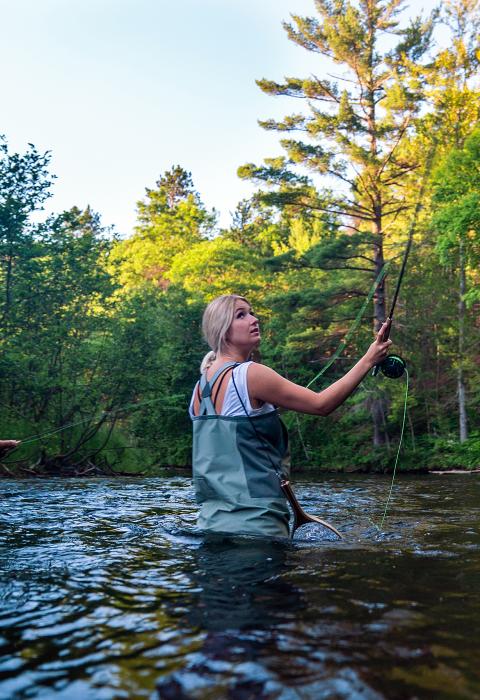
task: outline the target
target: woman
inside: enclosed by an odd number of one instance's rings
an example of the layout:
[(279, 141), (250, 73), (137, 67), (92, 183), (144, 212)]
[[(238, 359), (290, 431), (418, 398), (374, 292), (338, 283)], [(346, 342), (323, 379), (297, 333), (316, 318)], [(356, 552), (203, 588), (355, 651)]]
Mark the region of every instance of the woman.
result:
[(373, 366), (385, 359), (392, 341), (384, 338), (388, 334), (389, 322), (384, 324), (364, 356), (343, 377), (321, 392), (317, 393), (288, 381), (266, 366), (249, 360), (252, 352), (260, 343), (259, 323), (246, 299), (237, 295), (223, 295), (212, 301), (205, 310), (202, 326), (204, 336), (211, 349), (202, 362), (200, 380), (195, 387), (190, 405), (190, 413), (193, 423), (193, 475), (197, 500), (201, 507), (198, 522), (200, 528), (207, 531), (275, 536), (289, 536), (289, 511), (280, 484), (281, 477), (288, 477), (288, 439), (286, 430), (278, 415), (276, 407), (322, 416), (328, 415), (346, 400)]

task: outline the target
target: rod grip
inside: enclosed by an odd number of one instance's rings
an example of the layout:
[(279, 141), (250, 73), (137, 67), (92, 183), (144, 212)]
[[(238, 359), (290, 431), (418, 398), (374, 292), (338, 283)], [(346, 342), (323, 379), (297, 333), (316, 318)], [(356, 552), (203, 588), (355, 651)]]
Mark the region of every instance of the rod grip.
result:
[[(383, 335), (382, 339), (384, 342), (389, 339), (390, 332), (392, 324), (392, 311), (388, 317), (387, 317), (386, 321), (390, 321), (390, 323), (387, 328)], [(381, 368), (381, 363), (379, 363), (374, 366), (371, 371), (371, 376), (373, 377), (377, 376)]]

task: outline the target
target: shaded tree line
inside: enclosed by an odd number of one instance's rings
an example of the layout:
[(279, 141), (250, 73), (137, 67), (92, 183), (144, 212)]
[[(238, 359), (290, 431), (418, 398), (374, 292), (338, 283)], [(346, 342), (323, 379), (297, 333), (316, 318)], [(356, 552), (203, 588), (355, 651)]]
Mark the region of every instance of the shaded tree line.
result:
[[(413, 247), (393, 329), (396, 350), (407, 358), (411, 377), (403, 467), (407, 468), (480, 465), (479, 381), (480, 377), (479, 331), (480, 181), (479, 17), (477, 0), (454, 0), (432, 15), (401, 23), (402, 0), (316, 0), (314, 17), (293, 17), (285, 26), (288, 38), (319, 58), (319, 73), (306, 78), (261, 79), (258, 87), (298, 109), (280, 121), (262, 120), (261, 127), (281, 133), (284, 154), (239, 167), (239, 175), (258, 183), (254, 196), (239, 203), (228, 228), (218, 229), (215, 211), (207, 211), (188, 171), (178, 165), (165, 172), (139, 203), (136, 230), (125, 240), (103, 226), (97, 212), (75, 208), (35, 224), (32, 215), (44, 207), (52, 190), (48, 156), (31, 147), (23, 154), (11, 154), (4, 139), (0, 145), (0, 394), (3, 436), (25, 438), (23, 446), (3, 462), (3, 473), (86, 474), (121, 472), (153, 473), (161, 465), (189, 465), (191, 444), (187, 406), (204, 348), (199, 327), (203, 305), (218, 294), (235, 292), (247, 296), (260, 316), (263, 329), (262, 359), (292, 380), (306, 385), (341, 344), (381, 269), (389, 261), (389, 273), (376, 288), (372, 303), (343, 352), (317, 384), (316, 389), (340, 376), (362, 353), (386, 315), (414, 211), (420, 207)], [(403, 412), (404, 384), (381, 377), (367, 378), (347, 404), (327, 419), (288, 415), (295, 464), (347, 470), (387, 468), (398, 439)], [(450, 29), (450, 46), (437, 51), (431, 40), (439, 21)]]

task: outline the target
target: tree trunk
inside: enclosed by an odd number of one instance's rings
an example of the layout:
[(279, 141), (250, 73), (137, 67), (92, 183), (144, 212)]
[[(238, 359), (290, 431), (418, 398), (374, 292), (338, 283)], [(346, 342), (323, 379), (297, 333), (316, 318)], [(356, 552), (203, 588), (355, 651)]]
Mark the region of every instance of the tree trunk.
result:
[[(378, 167), (377, 116), (376, 110), (377, 98), (375, 86), (375, 46), (377, 25), (374, 4), (367, 4), (367, 10), (369, 30), (368, 35), (368, 54), (369, 74), (367, 102), (368, 108), (369, 156), (376, 171)], [(373, 208), (372, 231), (376, 239), (374, 252), (375, 268), (375, 279), (379, 275), (384, 265), (382, 220), (383, 216), (383, 204), (381, 192), (379, 188), (380, 181), (377, 170), (376, 175), (371, 192)], [(387, 408), (386, 401), (379, 390), (371, 402), (371, 412), (373, 423), (373, 447), (381, 447), (388, 443), (388, 436), (386, 430), (386, 420)], [(382, 279), (374, 293), (374, 333), (378, 331), (385, 319), (385, 279)]]
[(463, 241), (460, 241), (459, 258), (459, 274), (460, 278), (459, 291), (459, 301), (458, 305), (459, 317), (458, 356), (457, 386), (459, 413), (459, 438), (461, 444), (468, 439), (468, 422), (466, 408), (466, 394), (464, 378), (464, 369), (463, 365), (464, 361), (465, 325), (465, 318), (466, 308), (463, 298), (466, 292), (466, 279)]
[[(386, 431), (386, 418), (387, 406), (385, 398), (380, 393), (371, 401), (371, 412), (373, 423), (373, 443), (374, 447), (381, 447), (388, 444), (388, 435)], [(377, 288), (374, 295), (374, 331), (378, 332), (386, 317), (385, 304), (385, 277), (380, 283)], [(384, 265), (383, 246), (380, 216), (374, 224), (374, 232), (378, 239), (375, 248), (375, 279), (379, 275)]]
[(8, 317), (12, 301), (12, 287), (13, 265), (13, 247), (10, 242), (9, 250), (7, 258), (7, 264), (5, 274), (5, 288), (4, 307), (3, 311), (2, 320), (4, 327), (8, 321)]

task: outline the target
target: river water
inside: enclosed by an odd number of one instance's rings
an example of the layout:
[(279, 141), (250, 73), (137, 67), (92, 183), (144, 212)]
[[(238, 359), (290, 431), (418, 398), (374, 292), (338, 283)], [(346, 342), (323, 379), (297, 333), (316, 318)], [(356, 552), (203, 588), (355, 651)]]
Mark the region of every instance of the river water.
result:
[(406, 477), (396, 480), (392, 505), (381, 532), (378, 528), (390, 481), (379, 476), (313, 477), (295, 483), (301, 505), (335, 524), (345, 536), (340, 542), (319, 526), (309, 526), (290, 542), (243, 538), (208, 541), (195, 531), (196, 506), (189, 477), (168, 475), (162, 478), (124, 479), (1, 481), (0, 698), (102, 699), (127, 698), (234, 700), (480, 698), (480, 560), (479, 511), (480, 481), (477, 475)]

